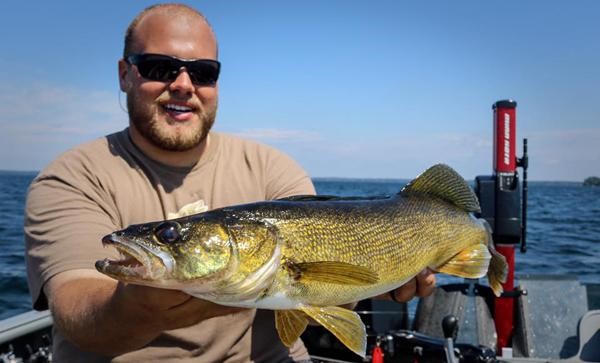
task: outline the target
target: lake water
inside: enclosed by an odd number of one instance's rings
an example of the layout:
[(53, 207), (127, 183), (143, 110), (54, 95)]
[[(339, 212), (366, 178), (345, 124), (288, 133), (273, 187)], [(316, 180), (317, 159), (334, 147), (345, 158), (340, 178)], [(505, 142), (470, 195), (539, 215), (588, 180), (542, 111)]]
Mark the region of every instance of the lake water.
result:
[[(575, 275), (584, 283), (600, 283), (600, 187), (583, 187), (581, 183), (559, 182), (529, 182), (528, 218), (528, 253), (517, 255), (516, 273), (549, 274), (566, 274)], [(26, 311), (30, 309), (30, 299), (27, 286), (24, 259), (24, 249), (22, 223), (24, 206), (27, 188), (36, 174), (31, 172), (12, 172), (0, 171), (0, 320)], [(315, 185), (319, 194), (354, 196), (388, 195), (396, 193), (405, 184), (406, 180), (315, 179)]]

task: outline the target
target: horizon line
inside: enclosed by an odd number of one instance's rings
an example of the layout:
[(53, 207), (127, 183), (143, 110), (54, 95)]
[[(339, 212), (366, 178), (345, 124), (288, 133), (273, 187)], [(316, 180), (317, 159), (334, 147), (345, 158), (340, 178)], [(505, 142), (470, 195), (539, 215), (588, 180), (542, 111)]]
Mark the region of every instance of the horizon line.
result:
[[(363, 177), (341, 176), (308, 176), (314, 181), (325, 181), (348, 180), (358, 180), (388, 182), (403, 182), (410, 181), (414, 179), (414, 177), (410, 178), (402, 177)], [(0, 169), (0, 174), (37, 174), (42, 170), (20, 170)], [(547, 182), (564, 183), (579, 183), (583, 184), (584, 180), (552, 180), (530, 179), (528, 178), (527, 182), (542, 182), (549, 183)], [(472, 178), (473, 179), (464, 179), (468, 182), (472, 182), (476, 179)], [(588, 178), (593, 176), (589, 176)]]

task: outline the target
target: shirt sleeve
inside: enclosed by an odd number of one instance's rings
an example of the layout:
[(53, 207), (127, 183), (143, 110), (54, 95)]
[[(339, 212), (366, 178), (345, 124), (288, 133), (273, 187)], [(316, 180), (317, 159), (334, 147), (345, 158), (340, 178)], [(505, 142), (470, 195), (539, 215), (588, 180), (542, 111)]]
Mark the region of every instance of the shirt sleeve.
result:
[(73, 163), (58, 162), (52, 165), (35, 179), (29, 189), (26, 206), (24, 225), (28, 282), (34, 309), (41, 310), (48, 308), (48, 303), (43, 291), (44, 284), (52, 277), (61, 272), (76, 269), (94, 269), (95, 261), (106, 257), (115, 258), (117, 253), (111, 249), (104, 249), (101, 242), (102, 237), (118, 228), (118, 219), (111, 206), (109, 196), (105, 195), (95, 175), (86, 168), (80, 167)]
[(314, 186), (307, 172), (294, 160), (286, 154), (274, 149), (270, 149), (272, 155), (268, 158), (267, 171), (267, 199), (275, 199), (299, 195), (312, 195), (316, 194)]

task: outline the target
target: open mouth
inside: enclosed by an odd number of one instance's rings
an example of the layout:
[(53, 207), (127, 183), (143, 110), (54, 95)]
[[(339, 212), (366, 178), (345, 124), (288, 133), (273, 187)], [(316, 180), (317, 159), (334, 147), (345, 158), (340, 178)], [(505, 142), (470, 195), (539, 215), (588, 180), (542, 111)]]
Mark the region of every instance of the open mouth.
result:
[(162, 105), (163, 110), (171, 117), (177, 120), (181, 120), (181, 121), (185, 120), (190, 117), (196, 112), (197, 108), (189, 104), (184, 104), (166, 103)]
[(190, 112), (194, 111), (194, 108), (190, 106), (179, 105), (175, 104), (166, 104), (162, 106), (168, 111), (175, 112)]
[(96, 262), (96, 268), (101, 272), (108, 275), (122, 280), (135, 279), (154, 279), (158, 273), (164, 273), (166, 269), (160, 258), (156, 257), (137, 244), (125, 238), (119, 236), (113, 233), (104, 237), (102, 240), (104, 247), (111, 246), (117, 249), (120, 253), (122, 258), (118, 260), (105, 259)]

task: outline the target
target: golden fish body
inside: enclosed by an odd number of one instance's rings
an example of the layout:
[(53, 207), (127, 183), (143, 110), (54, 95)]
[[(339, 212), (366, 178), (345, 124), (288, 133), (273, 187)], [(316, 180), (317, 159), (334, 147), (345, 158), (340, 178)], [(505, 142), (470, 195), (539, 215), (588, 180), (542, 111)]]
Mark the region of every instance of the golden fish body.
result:
[(113, 245), (140, 264), (128, 264), (106, 260), (97, 262), (97, 270), (123, 281), (166, 288), (180, 289), (192, 295), (224, 305), (270, 309), (276, 310), (276, 327), (283, 342), (289, 346), (294, 343), (306, 327), (309, 317), (326, 327), (355, 353), (365, 356), (366, 337), (363, 325), (356, 313), (336, 306), (375, 296), (400, 286), (426, 268), (463, 277), (478, 278), (486, 275), (494, 292), (499, 295), (506, 273), (506, 262), (493, 248), (489, 228), (471, 214), (479, 209), (477, 199), (465, 181), (452, 169), (444, 165), (436, 165), (411, 182), (397, 195), (387, 198), (347, 198), (308, 196), (229, 207), (168, 221), (132, 226), (104, 238), (103, 242)]

